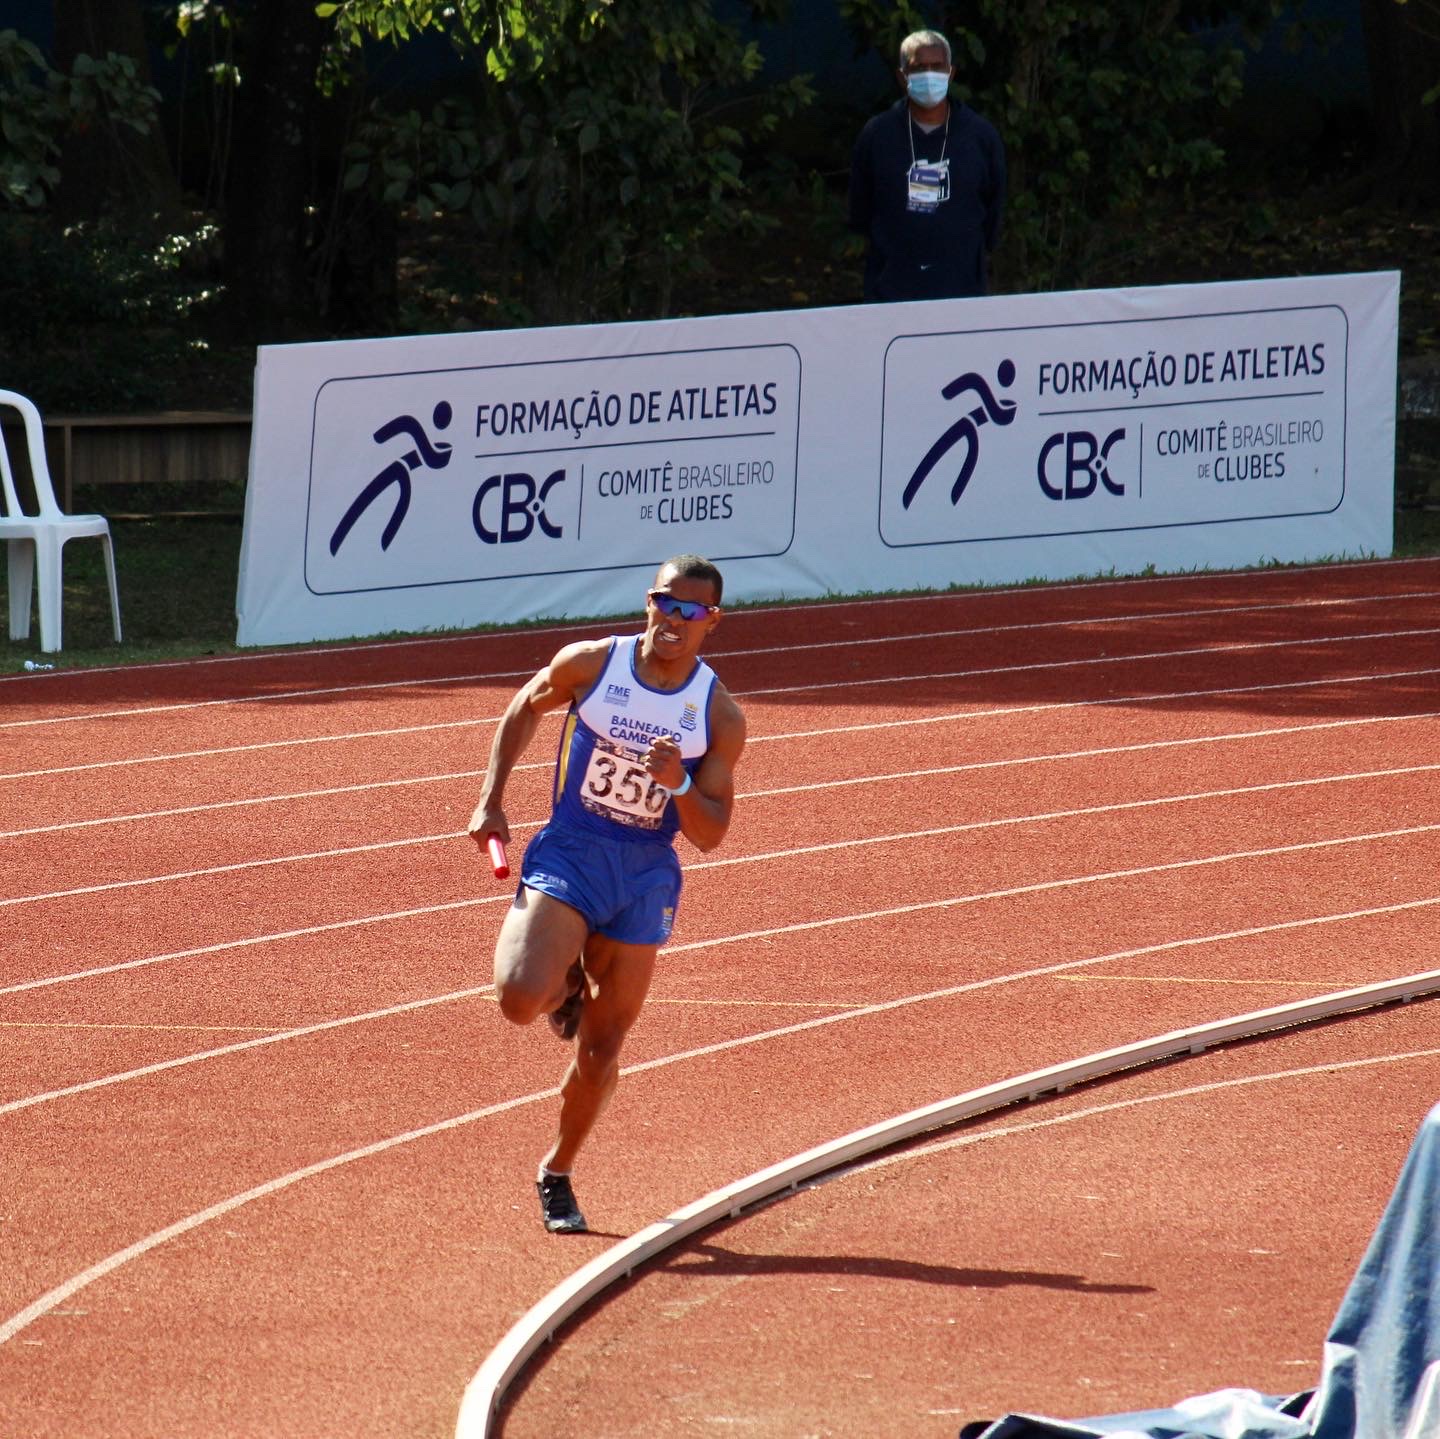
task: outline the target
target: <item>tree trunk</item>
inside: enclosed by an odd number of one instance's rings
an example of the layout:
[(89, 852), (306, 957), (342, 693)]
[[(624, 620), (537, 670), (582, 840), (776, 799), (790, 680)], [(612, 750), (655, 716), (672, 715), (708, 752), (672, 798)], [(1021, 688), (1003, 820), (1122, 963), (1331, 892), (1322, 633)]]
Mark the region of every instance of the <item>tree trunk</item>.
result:
[(316, 75), (328, 23), (316, 17), (314, 4), (285, 0), (257, 0), (247, 15), (234, 143), (224, 206), (223, 240), (227, 311), (234, 334), (260, 342), (297, 339), (315, 334), (319, 323), (319, 304), (307, 263), (310, 231), (306, 210), (311, 197), (311, 139), (317, 104)]
[(384, 333), (393, 327), (398, 310), (399, 217), (396, 206), (385, 203), (371, 186), (352, 191), (344, 190), (345, 151), (365, 106), (365, 74), (357, 56), (353, 72), (343, 93), (319, 101), (314, 128), (317, 161), (314, 167), (316, 228), (311, 247), (311, 277), (320, 314), (329, 333)]
[[(1018, 28), (1020, 39), (1011, 62), (1010, 77), (1011, 115), (1003, 116), (990, 115), (991, 122), (999, 125), (1005, 135), (1008, 187), (1007, 206), (1014, 208), (1027, 198), (1030, 185), (1029, 165), (1024, 142), (1033, 125), (1032, 113), (1041, 105), (1051, 57), (1047, 49), (1045, 20), (1046, 0), (1024, 0), (1024, 21)], [(998, 290), (1008, 289), (1029, 276), (1032, 259), (1024, 226), (1008, 228), (997, 253), (991, 259), (991, 285)]]
[(1440, 6), (1432, 0), (1415, 0), (1403, 5), (1394, 0), (1363, 0), (1363, 13), (1375, 135), (1373, 189), (1376, 198), (1407, 208), (1432, 202), (1440, 192), (1440, 106), (1422, 103), (1426, 90), (1440, 82)]
[[(176, 219), (182, 210), (180, 189), (157, 113), (149, 132), (143, 135), (123, 126), (100, 124), (73, 131), (64, 142), (60, 159), (61, 179), (55, 198), (56, 211), (65, 220), (88, 219), (116, 211), (130, 214), (159, 212), (167, 221)], [(135, 63), (138, 83), (148, 85), (151, 79), (143, 15), (139, 0), (54, 0), (55, 66), (69, 75), (78, 55), (101, 59), (112, 53), (128, 57)]]

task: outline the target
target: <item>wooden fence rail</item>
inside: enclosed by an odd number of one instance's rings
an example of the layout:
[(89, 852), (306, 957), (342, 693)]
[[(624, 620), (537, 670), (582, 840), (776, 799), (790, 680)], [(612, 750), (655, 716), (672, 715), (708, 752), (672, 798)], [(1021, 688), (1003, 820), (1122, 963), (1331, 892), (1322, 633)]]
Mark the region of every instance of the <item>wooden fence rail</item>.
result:
[[(247, 476), (252, 418), (248, 413), (209, 411), (170, 411), (135, 415), (43, 415), (47, 461), (59, 502), (70, 512), (76, 487), (194, 482), (244, 482)], [(25, 468), (23, 430), (6, 424), (6, 441), (12, 458)]]

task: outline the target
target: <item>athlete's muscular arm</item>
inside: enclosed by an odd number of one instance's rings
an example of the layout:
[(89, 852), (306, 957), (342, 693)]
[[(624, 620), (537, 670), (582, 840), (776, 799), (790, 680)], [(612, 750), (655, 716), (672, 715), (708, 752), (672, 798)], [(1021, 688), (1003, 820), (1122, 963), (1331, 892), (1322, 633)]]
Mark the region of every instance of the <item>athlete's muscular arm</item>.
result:
[[(745, 743), (746, 727), (742, 712), (727, 690), (717, 682), (712, 694), (710, 712), (710, 745), (694, 774), (691, 788), (686, 793), (673, 797), (683, 834), (702, 851), (712, 850), (722, 842), (731, 822), (734, 797), (734, 772)], [(656, 741), (646, 756), (646, 769), (660, 782), (673, 790), (684, 781), (679, 746), (667, 736)]]
[(507, 844), (511, 837), (504, 809), (504, 790), (511, 772), (533, 738), (542, 715), (576, 701), (598, 680), (608, 653), (608, 640), (578, 642), (563, 648), (514, 695), (500, 721), (492, 743), (488, 765), (479, 800), (469, 822), (468, 831), (483, 849), (487, 834), (496, 833)]

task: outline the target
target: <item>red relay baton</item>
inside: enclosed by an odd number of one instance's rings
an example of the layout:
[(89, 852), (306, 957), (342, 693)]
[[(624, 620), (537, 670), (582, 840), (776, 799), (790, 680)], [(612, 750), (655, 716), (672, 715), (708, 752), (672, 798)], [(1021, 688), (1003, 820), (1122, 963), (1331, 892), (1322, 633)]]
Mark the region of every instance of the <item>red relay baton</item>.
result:
[(492, 832), (486, 836), (486, 844), (495, 878), (502, 881), (509, 876), (509, 869), (508, 860), (504, 843), (497, 833)]

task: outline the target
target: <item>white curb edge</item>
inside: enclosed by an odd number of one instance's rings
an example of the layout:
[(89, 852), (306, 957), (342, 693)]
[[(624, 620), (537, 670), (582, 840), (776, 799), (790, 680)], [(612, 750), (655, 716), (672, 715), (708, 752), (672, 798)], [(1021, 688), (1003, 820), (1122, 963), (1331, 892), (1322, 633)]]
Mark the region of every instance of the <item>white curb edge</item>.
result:
[(507, 1332), (466, 1387), (457, 1420), (456, 1439), (488, 1439), (505, 1390), (533, 1354), (574, 1313), (610, 1286), (695, 1232), (804, 1181), (931, 1129), (946, 1126), (987, 1111), (1061, 1092), (1080, 1083), (1184, 1053), (1193, 1054), (1246, 1037), (1413, 998), (1440, 990), (1440, 970), (1432, 970), (1179, 1030), (1018, 1076), (925, 1106), (807, 1150), (709, 1193), (606, 1250), (546, 1294)]

